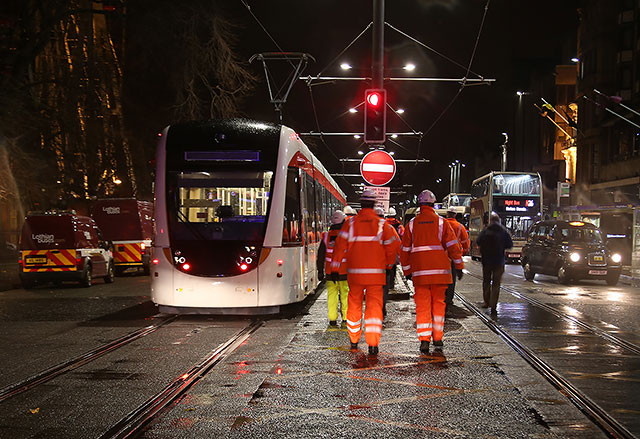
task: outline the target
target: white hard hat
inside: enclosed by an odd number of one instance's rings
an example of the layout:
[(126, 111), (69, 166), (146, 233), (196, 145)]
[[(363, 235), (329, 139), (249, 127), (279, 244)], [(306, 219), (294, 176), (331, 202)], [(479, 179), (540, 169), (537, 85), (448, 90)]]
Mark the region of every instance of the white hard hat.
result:
[(388, 211), (387, 216), (394, 217), (395, 217), (397, 213), (395, 209), (392, 207), (390, 207)]
[(435, 203), (436, 199), (434, 193), (429, 190), (424, 190), (419, 194), (418, 199), (418, 204), (420, 204)]
[(446, 211), (449, 213), (457, 213), (456, 207), (454, 206), (449, 206)]
[(345, 219), (345, 215), (342, 211), (338, 210), (337, 210), (332, 214), (331, 219), (331, 224), (334, 225), (342, 223)]
[(355, 209), (352, 207), (348, 205), (344, 207), (344, 214), (347, 215), (355, 215), (356, 213)]
[(382, 207), (378, 206), (377, 205), (374, 209), (375, 213), (379, 216), (384, 216), (384, 211)]
[(377, 200), (377, 196), (375, 191), (371, 189), (364, 189), (361, 195), (360, 200), (361, 201), (375, 201)]

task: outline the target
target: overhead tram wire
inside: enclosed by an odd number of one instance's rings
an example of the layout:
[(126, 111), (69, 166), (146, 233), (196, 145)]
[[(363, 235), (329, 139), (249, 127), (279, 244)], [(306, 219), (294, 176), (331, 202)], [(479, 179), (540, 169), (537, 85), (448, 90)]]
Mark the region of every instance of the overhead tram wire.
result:
[[(482, 76), (472, 71), (471, 68), (482, 31), (490, 2), (490, 0), (487, 0), (480, 26), (475, 42), (473, 51), (466, 69), (466, 73), (460, 88), (449, 103), (426, 131), (423, 136), (426, 136), (450, 108), (457, 99), (466, 85), (466, 79), (469, 73), (472, 73), (480, 78), (484, 78)], [(408, 35), (405, 34), (389, 25), (393, 29), (405, 35), (419, 44), (445, 58), (457, 65), (463, 67), (462, 65), (447, 57)], [(421, 147), (422, 143), (422, 137), (421, 137), (417, 154), (416, 159), (420, 158)]]
[[(277, 42), (271, 35), (266, 28), (260, 21), (256, 15), (255, 15), (246, 1), (247, 0), (240, 0), (240, 1), (245, 7), (249, 12), (254, 19), (262, 29), (265, 33), (278, 49), (280, 52), (285, 53), (285, 52)], [(291, 66), (295, 68), (294, 64), (291, 60), (287, 58)]]

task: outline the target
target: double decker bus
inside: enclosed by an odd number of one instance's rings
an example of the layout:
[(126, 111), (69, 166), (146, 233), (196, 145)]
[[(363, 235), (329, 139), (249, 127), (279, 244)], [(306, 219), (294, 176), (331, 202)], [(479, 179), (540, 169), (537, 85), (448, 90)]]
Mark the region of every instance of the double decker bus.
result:
[(502, 225), (509, 231), (514, 243), (513, 248), (507, 251), (506, 256), (507, 260), (519, 260), (522, 247), (526, 241), (526, 233), (533, 223), (541, 219), (542, 213), (542, 184), (540, 175), (536, 173), (531, 173), (504, 171), (493, 171), (473, 181), (471, 191), (472, 198), (470, 203), (469, 232), (471, 243), (470, 254), (474, 260), (480, 258), (480, 251), (475, 242), (479, 234), (488, 223), (490, 213), (495, 212), (500, 216)]

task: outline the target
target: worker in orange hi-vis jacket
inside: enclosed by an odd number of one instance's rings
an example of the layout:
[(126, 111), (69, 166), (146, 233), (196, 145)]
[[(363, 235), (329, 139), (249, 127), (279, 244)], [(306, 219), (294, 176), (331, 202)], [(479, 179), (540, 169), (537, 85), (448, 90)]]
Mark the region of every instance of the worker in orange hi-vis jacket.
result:
[(386, 282), (386, 272), (394, 265), (400, 246), (400, 241), (390, 225), (376, 214), (373, 208), (376, 200), (376, 193), (369, 189), (364, 189), (360, 200), (362, 208), (357, 215), (346, 220), (336, 240), (333, 256), (331, 277), (338, 279), (338, 271), (343, 259), (346, 259), (347, 275), (349, 290), (347, 313), (347, 327), (352, 349), (356, 349), (362, 333), (362, 320), (363, 297), (365, 300), (364, 323), (365, 339), (369, 347), (369, 354), (374, 355), (378, 354), (383, 322), (383, 286)]
[(443, 345), (442, 341), (444, 326), (445, 302), (445, 292), (447, 285), (452, 282), (451, 261), (453, 261), (457, 278), (461, 280), (463, 265), (461, 248), (455, 234), (447, 222), (434, 211), (435, 196), (431, 191), (425, 190), (420, 193), (418, 200), (420, 211), (408, 224), (403, 235), (400, 258), (404, 275), (413, 281), (415, 291), (414, 298), (416, 309), (416, 325), (418, 337), (421, 342), (420, 351), (427, 354), (432, 336), (434, 346), (440, 349)]
[[(469, 252), (470, 243), (468, 234), (464, 226), (456, 220), (456, 208), (452, 206), (447, 209), (447, 215), (446, 220), (449, 224), (454, 232), (461, 248), (462, 254), (465, 255)], [(448, 311), (453, 304), (453, 300), (456, 282), (456, 277), (452, 275), (452, 283), (448, 285), (445, 295), (445, 303)], [(452, 272), (456, 269), (452, 260), (451, 266)]]

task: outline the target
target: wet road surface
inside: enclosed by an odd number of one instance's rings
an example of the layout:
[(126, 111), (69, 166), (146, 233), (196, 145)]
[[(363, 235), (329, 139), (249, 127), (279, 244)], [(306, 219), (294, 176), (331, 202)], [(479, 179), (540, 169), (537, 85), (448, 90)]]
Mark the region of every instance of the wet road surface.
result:
[[(254, 437), (585, 437), (605, 437), (587, 418), (457, 301), (451, 316), (446, 319), (444, 351), (421, 356), (414, 326), (415, 316), (412, 300), (391, 301), (378, 357), (368, 357), (363, 339), (357, 352), (350, 352), (346, 329), (327, 327), (326, 295), (323, 291), (295, 312), (265, 320), (263, 325), (189, 390), (178, 402), (154, 421), (142, 435), (147, 438)], [(97, 437), (207, 356), (210, 352), (250, 322), (246, 318), (182, 317), (158, 330), (47, 383), (0, 403), (0, 437)], [(95, 284), (92, 288), (40, 288), (30, 291), (14, 290), (0, 293), (1, 360), (7, 373), (0, 377), (0, 389), (161, 318), (148, 299), (148, 277), (134, 276), (118, 279), (112, 286)], [(525, 301), (502, 292), (497, 321), (591, 394), (637, 434), (637, 356), (625, 352), (600, 338)], [(631, 322), (638, 305), (634, 291), (622, 285), (614, 288), (588, 283), (566, 288), (540, 276), (537, 283), (520, 281), (515, 266), (509, 268), (503, 284), (564, 310), (574, 309), (579, 317), (632, 342), (638, 341), (637, 321)], [(473, 302), (481, 296), (480, 280), (465, 275), (457, 291)], [(479, 272), (479, 264), (468, 263), (470, 272)]]

